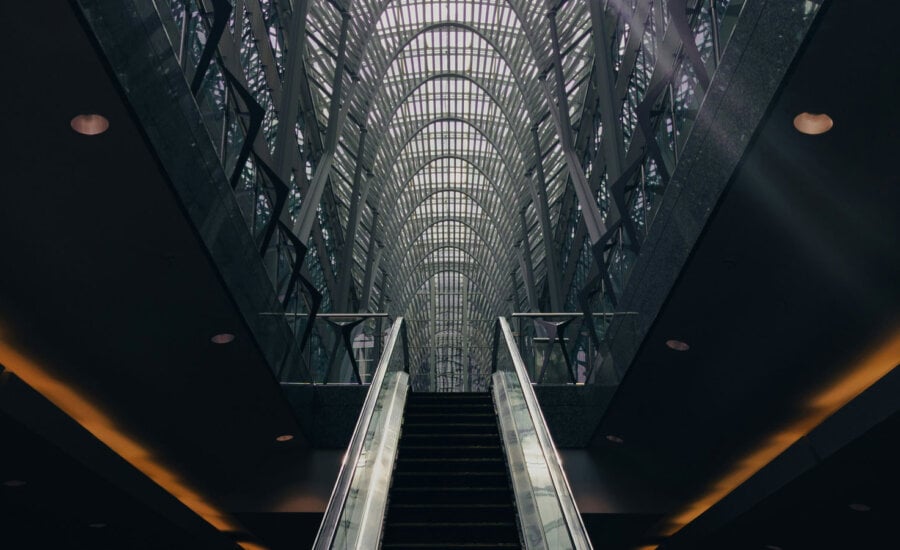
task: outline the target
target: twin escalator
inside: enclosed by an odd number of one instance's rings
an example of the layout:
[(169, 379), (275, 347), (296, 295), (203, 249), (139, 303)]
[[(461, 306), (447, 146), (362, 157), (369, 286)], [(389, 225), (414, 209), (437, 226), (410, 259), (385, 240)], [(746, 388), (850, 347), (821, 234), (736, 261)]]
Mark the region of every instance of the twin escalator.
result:
[(487, 393), (410, 393), (407, 399), (403, 425), (389, 498), (382, 543), (383, 549), (444, 548), (494, 549), (521, 548), (516, 520), (514, 500), (491, 396)]
[(473, 549), (588, 550), (592, 547), (507, 319), (497, 319), (489, 393), (427, 393), (410, 391), (409, 362), (402, 317), (393, 323), (346, 453), (314, 545), (315, 550)]

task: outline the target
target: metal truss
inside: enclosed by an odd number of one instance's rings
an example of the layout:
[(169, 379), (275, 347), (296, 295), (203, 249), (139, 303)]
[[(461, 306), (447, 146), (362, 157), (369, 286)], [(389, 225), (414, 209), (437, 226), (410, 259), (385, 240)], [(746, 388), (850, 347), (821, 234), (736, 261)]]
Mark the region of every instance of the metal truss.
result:
[[(303, 297), (292, 291), (299, 272), (320, 295), (316, 304), (325, 310), (353, 311), (380, 308), (413, 319), (417, 307), (442, 316), (429, 323), (410, 323), (410, 342), (422, 349), (473, 338), (474, 319), (489, 319), (517, 309), (589, 309), (614, 303), (647, 231), (743, 0), (467, 0), (236, 0), (155, 0), (202, 111), (205, 100), (225, 114), (210, 118), (227, 169), (277, 286), (286, 284), (285, 305), (294, 308)], [(469, 351), (481, 348), (461, 344), (454, 349), (471, 356), (457, 362), (452, 378), (472, 388), (471, 370), (483, 365)], [(437, 307), (446, 293), (467, 302), (452, 309)], [(441, 371), (436, 351), (420, 358), (431, 362), (431, 377)]]
[[(539, 77), (554, 58), (546, 14), (547, 4), (520, 0), (505, 1), (443, 2), (431, 0), (333, 2), (312, 0), (307, 25), (310, 74), (320, 126), (329, 128), (337, 109), (346, 113), (329, 166), (339, 217), (355, 241), (345, 253), (339, 289), (358, 286), (368, 308), (374, 295), (396, 315), (424, 305), (422, 299), (440, 299), (447, 288), (465, 289), (466, 307), (434, 310), (440, 317), (425, 326), (410, 325), (411, 348), (430, 348), (452, 336), (472, 340), (472, 319), (489, 319), (519, 307), (517, 288), (528, 285), (522, 297), (535, 305), (542, 281), (552, 279), (554, 305), (562, 298), (561, 274), (552, 238), (566, 181), (564, 152), (549, 114), (551, 107)], [(567, 92), (579, 113), (590, 67), (587, 7), (563, 10), (559, 20), (565, 46), (566, 70), (576, 75), (577, 84)], [(334, 99), (339, 69), (350, 75), (338, 103)], [(361, 187), (355, 174), (373, 174)]]

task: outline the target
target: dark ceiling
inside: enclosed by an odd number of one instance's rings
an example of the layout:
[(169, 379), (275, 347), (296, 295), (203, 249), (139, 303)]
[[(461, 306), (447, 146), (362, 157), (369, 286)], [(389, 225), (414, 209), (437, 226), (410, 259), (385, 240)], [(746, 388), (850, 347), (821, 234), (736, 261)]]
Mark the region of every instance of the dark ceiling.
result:
[[(195, 548), (227, 543), (210, 538), (216, 531), (199, 535), (177, 524), (177, 520), (159, 512), (160, 505), (169, 512), (177, 505), (160, 490), (155, 495), (147, 480), (138, 492), (133, 491), (142, 481), (135, 476), (129, 479), (121, 473), (130, 469), (121, 458), (99, 445), (92, 445), (92, 437), (62, 413), (53, 414), (39, 395), (8, 379), (6, 375), (1, 394), (7, 409), (14, 400), (14, 409), (28, 418), (32, 425), (26, 426), (5, 413), (0, 413), (0, 432), (4, 451), (0, 455), (0, 538), (4, 548), (87, 548), (108, 549)], [(48, 440), (45, 434), (37, 434), (41, 429), (54, 431), (56, 437), (78, 443), (81, 457), (91, 459), (93, 469)], [(104, 467), (103, 476), (96, 471), (98, 467)]]
[[(785, 425), (805, 413), (808, 399), (831, 381), (853, 369), (865, 355), (897, 335), (900, 321), (900, 177), (893, 165), (900, 142), (900, 111), (894, 96), (900, 87), (895, 30), (898, 10), (878, 1), (850, 2), (828, 2), (757, 134), (610, 406), (595, 436), (595, 447), (602, 460), (628, 463), (633, 473), (683, 504), (701, 495), (707, 486)], [(819, 136), (802, 135), (792, 127), (793, 116), (803, 112), (828, 113), (834, 121), (834, 130)], [(664, 343), (675, 338), (691, 345), (688, 352), (672, 351)], [(737, 548), (741, 530), (733, 530), (731, 542), (710, 548)], [(878, 449), (873, 442), (853, 451), (863, 456)], [(770, 517), (761, 512), (751, 520), (758, 529)], [(896, 476), (883, 478), (893, 492), (900, 490)], [(623, 438), (624, 446), (607, 442), (607, 433)], [(895, 421), (879, 429), (898, 435)], [(819, 548), (825, 546), (785, 544), (784, 548)], [(830, 471), (829, 483), (842, 475), (840, 468)]]
[(728, 549), (751, 550), (775, 547), (785, 550), (798, 549), (853, 548), (880, 548), (893, 546), (896, 536), (896, 521), (900, 514), (900, 505), (896, 497), (900, 481), (900, 415), (895, 414), (809, 472), (797, 478), (774, 495), (764, 500), (731, 524), (694, 546), (699, 550)]
[[(64, 3), (3, 2), (0, 19), (10, 22), (0, 40), (11, 60), (0, 93), (0, 118), (7, 135), (3, 150), (3, 183), (0, 187), (0, 341), (5, 347), (0, 363), (27, 380), (10, 361), (9, 348), (27, 358), (45, 376), (61, 381), (115, 420), (115, 429), (143, 445), (152, 457), (215, 504), (231, 494), (271, 476), (270, 466), (287, 454), (302, 453), (304, 443), (294, 413), (255, 344), (212, 263), (70, 4)], [(38, 441), (6, 417), (2, 424), (3, 476), (12, 475), (7, 466), (26, 463), (39, 470), (58, 469), (74, 478), (62, 484), (57, 476), (43, 484), (33, 483), (3, 499), (34, 494), (2, 522), (34, 512), (45, 536), (64, 539), (82, 528), (93, 507), (79, 505), (78, 495), (92, 490), (94, 499), (116, 514), (108, 529), (87, 534), (91, 541), (122, 530), (113, 526), (135, 503), (112, 487), (101, 488), (91, 472), (78, 464), (66, 464), (64, 444)], [(68, 124), (76, 114), (100, 112), (110, 120), (110, 131), (97, 137), (74, 133)], [(35, 502), (51, 499), (48, 487), (59, 487), (61, 502), (67, 505), (45, 516)], [(212, 343), (209, 337), (222, 332), (235, 333), (235, 341), (223, 347)], [(0, 529), (0, 548), (16, 541), (18, 530)], [(276, 443), (275, 437), (289, 432), (297, 437), (290, 443)], [(67, 514), (57, 533), (50, 533), (53, 522)], [(0, 400), (0, 411), (11, 414), (7, 403)]]
[[(894, 31), (898, 8), (873, 0), (829, 3), (601, 424), (595, 449), (601, 459), (622, 464), (678, 502), (693, 498), (706, 483), (797, 412), (808, 393), (843, 370), (900, 323), (900, 178), (893, 166), (900, 141), (896, 92), (900, 87)], [(0, 334), (5, 342), (115, 415), (117, 423), (205, 493), (222, 500), (246, 486), (274, 485), (270, 464), (287, 469), (303, 441), (279, 449), (273, 437), (298, 431), (296, 420), (94, 48), (68, 3), (5, 2), (0, 7), (0, 20), (30, 23), (7, 25), (0, 42), (14, 58), (0, 93), (0, 118), (14, 139), (3, 140), (4, 182), (0, 187)], [(186, 531), (167, 515), (71, 456), (65, 425), (35, 435), (7, 402), (0, 399), (1, 481), (28, 477), (25, 487), (2, 487), (0, 546), (15, 548), (26, 535), (40, 547), (171, 547)], [(895, 415), (702, 542), (709, 548), (821, 548), (823, 541), (851, 542), (842, 538), (861, 531), (876, 542), (896, 512), (887, 497), (900, 490), (892, 465), (897, 463), (898, 420)], [(315, 525), (308, 517), (271, 516), (246, 509), (236, 512), (256, 534), (271, 532), (270, 545), (291, 539), (291, 525)], [(836, 122), (834, 130), (819, 137), (799, 135), (790, 122), (800, 111), (828, 112)], [(109, 133), (89, 138), (73, 133), (67, 124), (75, 114), (100, 111), (112, 121)], [(646, 520), (621, 518), (616, 542), (597, 548), (628, 548), (643, 540)], [(664, 347), (670, 337), (688, 341), (691, 351), (679, 354)], [(208, 341), (217, 332), (234, 332), (238, 339), (225, 347)], [(847, 503), (858, 496), (873, 507), (870, 513), (848, 511)], [(625, 444), (607, 444), (604, 434), (619, 434)], [(841, 525), (839, 532), (820, 529), (822, 525)], [(99, 520), (107, 528), (84, 527)]]

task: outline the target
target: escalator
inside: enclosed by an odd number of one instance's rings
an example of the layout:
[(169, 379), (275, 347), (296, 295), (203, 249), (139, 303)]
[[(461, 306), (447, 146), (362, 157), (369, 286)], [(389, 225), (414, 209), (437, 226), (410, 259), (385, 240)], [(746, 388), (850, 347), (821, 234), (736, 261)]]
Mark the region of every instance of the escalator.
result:
[(382, 543), (383, 549), (436, 548), (504, 549), (521, 548), (516, 520), (514, 497), (509, 481), (504, 453), (491, 396), (487, 393), (411, 393), (408, 397), (399, 449), (391, 487)]
[(404, 330), (399, 317), (392, 327), (366, 399), (314, 546), (315, 550), (428, 549), (490, 549), (588, 550), (592, 548), (507, 320), (500, 318), (496, 324), (490, 393), (410, 393), (407, 345), (396, 345)]

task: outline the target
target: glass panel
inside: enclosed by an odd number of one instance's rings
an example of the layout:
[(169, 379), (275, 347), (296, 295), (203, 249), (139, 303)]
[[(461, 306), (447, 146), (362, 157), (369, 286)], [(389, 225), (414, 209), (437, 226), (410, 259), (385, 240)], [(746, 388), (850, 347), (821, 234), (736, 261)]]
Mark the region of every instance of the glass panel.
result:
[(359, 457), (353, 469), (353, 476), (331, 548), (336, 549), (354, 549), (362, 547), (359, 543), (379, 536), (381, 532), (381, 518), (373, 530), (372, 520), (366, 509), (373, 506), (380, 507), (383, 515), (399, 436), (403, 406), (405, 402), (407, 374), (393, 371), (386, 374), (384, 383), (380, 388)]
[[(502, 378), (502, 387), (506, 390), (495, 399), (504, 403), (503, 409), (509, 409), (509, 414), (501, 416), (501, 423), (507, 448), (512, 447), (521, 455), (527, 482), (519, 484), (514, 482), (516, 492), (528, 491), (532, 496), (538, 521), (542, 532), (540, 537), (547, 548), (564, 550), (574, 548), (566, 524), (544, 454), (518, 380), (511, 372), (503, 371), (494, 376)], [(515, 445), (509, 445), (507, 431), (515, 433)], [(508, 350), (503, 350), (501, 354), (508, 354)]]
[[(460, 248), (441, 249), (444, 255), (433, 260), (437, 265), (433, 269), (438, 272), (424, 283), (418, 290), (409, 309), (416, 312), (416, 317), (409, 319), (410, 354), (413, 388), (418, 391), (486, 391), (489, 385), (491, 320), (484, 317), (483, 311), (489, 309), (479, 283), (458, 271), (441, 271), (455, 266), (450, 262), (456, 262), (456, 269), (465, 269), (465, 263), (472, 261)], [(483, 279), (481, 285), (488, 283)]]
[(696, 17), (692, 25), (696, 45), (707, 71), (711, 75), (714, 71), (718, 61), (716, 57), (714, 38), (714, 19), (713, 8), (709, 0), (702, 0), (699, 6)]
[(525, 526), (524, 535), (528, 546), (563, 549), (579, 547), (590, 547), (586, 533), (548, 430), (540, 411), (535, 394), (528, 380), (511, 332), (505, 319), (499, 319), (496, 330), (496, 372), (493, 376), (493, 392), (519, 513)]
[(688, 60), (683, 59), (675, 73), (674, 82), (674, 108), (677, 148), (680, 152), (683, 147), (697, 114), (701, 99), (698, 92), (699, 84), (692, 65)]
[(742, 8), (746, 0), (714, 0), (717, 20), (720, 49), (723, 51), (735, 27)]
[(384, 355), (380, 361), (377, 374), (369, 391), (345, 457), (334, 492), (329, 502), (325, 517), (315, 544), (315, 548), (351, 549), (364, 547), (380, 536), (392, 469), (394, 464), (405, 402), (408, 391), (408, 376), (404, 371), (406, 360), (402, 344), (403, 319), (398, 319), (391, 328)]
[[(293, 223), (320, 154), (341, 54), (345, 55), (345, 77), (338, 103), (349, 113), (337, 141), (322, 204), (315, 205), (316, 227), (305, 262), (311, 282), (323, 294), (321, 311), (331, 311), (329, 284), (351, 276), (351, 304), (359, 303), (371, 241), (380, 242), (380, 263), (372, 274), (371, 307), (389, 308), (396, 315), (424, 307), (429, 317), (409, 325), (423, 379), (414, 373), (414, 384), (445, 391), (486, 387), (484, 346), (472, 337), (495, 314), (523, 307), (523, 257), (509, 243), (521, 242), (539, 289), (551, 270), (566, 270), (573, 284), (563, 290), (566, 308), (579, 309), (579, 292), (588, 281), (594, 258), (587, 239), (576, 240), (584, 206), (574, 199), (565, 158), (547, 94), (537, 75), (557, 61), (550, 45), (546, 4), (517, 0), (449, 2), (442, 0), (362, 0), (352, 2), (343, 45), (339, 2), (310, 0), (305, 37), (291, 37), (282, 24), (291, 16), (290, 2), (260, 0), (234, 9), (225, 39), (234, 41), (246, 86), (264, 111), (261, 133), (266, 151), (254, 151), (246, 166), (235, 165), (246, 139), (247, 115), (236, 108), (234, 83), (225, 78), (218, 49), (195, 98), (227, 174), (237, 174), (235, 192), (249, 229), (259, 244), (273, 220), (274, 189), (257, 164), (274, 152), (279, 121), (275, 105), (285, 73), (286, 55), (302, 46), (309, 95), (292, 127), (299, 167), (289, 186), (287, 218)], [(621, 292), (634, 260), (634, 249), (648, 232), (703, 98), (693, 66), (678, 51), (670, 82), (663, 82), (658, 97), (647, 98), (652, 75), (667, 75), (672, 53), (662, 50), (669, 10), (663, 0), (620, 0), (604, 3), (611, 33), (601, 48), (614, 64), (614, 109), (620, 120), (624, 152), (639, 168), (628, 185), (621, 209), (635, 232), (620, 232), (609, 242), (612, 285)], [(594, 50), (588, 2), (560, 2), (556, 16), (565, 93), (570, 107), (561, 123), (575, 129), (581, 160), (604, 220), (611, 206), (601, 140), (604, 128), (595, 112), (597, 89), (590, 92)], [(744, 0), (692, 0), (688, 5), (693, 39), (711, 76), (737, 20)], [(209, 37), (211, 17), (196, 0), (155, 0), (188, 79)], [(291, 245), (280, 235), (265, 259), (280, 292), (290, 279)], [(352, 186), (359, 168), (371, 190), (359, 204), (361, 228), (354, 242), (343, 242), (352, 202), (362, 198)], [(316, 327), (308, 351), (318, 373), (324, 375), (331, 338)], [(558, 265), (550, 265), (540, 222), (545, 207), (562, 252)], [(569, 342), (573, 376), (580, 376), (575, 361), (590, 361), (580, 333)], [(562, 381), (569, 375), (551, 351), (549, 380)], [(638, 107), (649, 107), (650, 128), (638, 128)], [(535, 184), (546, 187), (547, 205), (534, 204)], [(342, 247), (352, 246), (351, 265), (340, 265)], [(648, 157), (645, 140), (655, 141), (660, 153)], [(284, 298), (290, 307), (304, 308), (298, 295)], [(361, 127), (367, 128), (368, 142), (359, 149)], [(550, 72), (547, 84), (552, 91), (556, 75)], [(642, 151), (626, 151), (634, 141)], [(520, 212), (525, 210), (524, 237)]]
[[(249, 22), (245, 22), (240, 44), (240, 59), (250, 91), (265, 111), (262, 124), (262, 132), (269, 146), (270, 153), (274, 153), (274, 148), (278, 122), (274, 103), (272, 99), (261, 58), (257, 40), (253, 35), (251, 26)], [(245, 20), (250, 16), (245, 7)]]
[[(324, 314), (314, 320), (312, 343), (310, 343), (313, 375), (313, 382), (324, 384), (370, 384), (390, 328), (386, 318), (381, 317), (336, 319)], [(349, 331), (350, 351), (344, 338), (345, 330)], [(300, 315), (295, 322), (306, 321), (306, 316)], [(348, 330), (341, 326), (351, 324)]]

